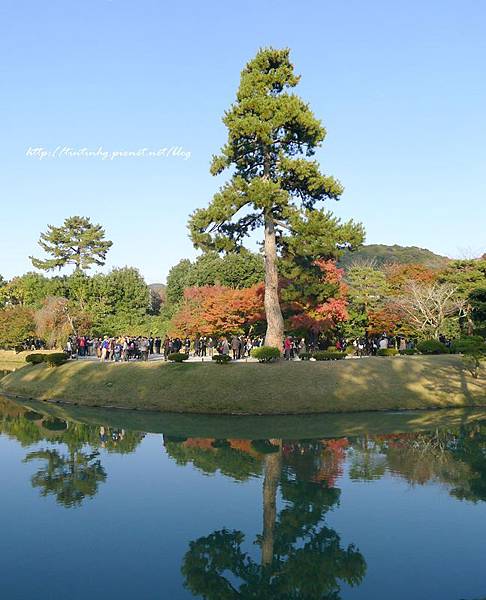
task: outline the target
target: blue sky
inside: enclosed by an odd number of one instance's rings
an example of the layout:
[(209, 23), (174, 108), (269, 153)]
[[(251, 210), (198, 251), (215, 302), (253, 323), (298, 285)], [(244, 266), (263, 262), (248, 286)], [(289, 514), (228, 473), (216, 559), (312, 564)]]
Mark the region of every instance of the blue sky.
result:
[[(134, 0), (2, 0), (0, 7), (0, 198), (1, 204), (0, 273), (8, 277), (30, 270), (29, 254), (38, 254), (37, 239), (48, 223), (59, 224), (68, 216), (81, 213), (104, 225), (114, 245), (106, 267), (136, 265), (149, 282), (164, 281), (168, 271), (180, 258), (196, 256), (186, 232), (187, 217), (195, 208), (206, 205), (225, 178), (209, 175), (210, 158), (226, 140), (221, 115), (234, 99), (241, 69), (261, 46), (290, 47), (297, 72), (303, 76), (298, 91), (325, 125), (329, 135), (318, 155), (324, 171), (339, 178), (346, 188), (341, 202), (327, 205), (340, 217), (364, 222), (368, 242), (422, 246), (450, 256), (486, 252), (486, 74), (486, 4), (480, 0), (387, 2), (374, 0), (325, 1), (247, 0), (243, 2)], [(57, 146), (115, 151), (180, 147), (191, 153), (190, 158), (48, 158), (43, 160), (25, 155), (28, 148), (42, 147), (52, 152)]]

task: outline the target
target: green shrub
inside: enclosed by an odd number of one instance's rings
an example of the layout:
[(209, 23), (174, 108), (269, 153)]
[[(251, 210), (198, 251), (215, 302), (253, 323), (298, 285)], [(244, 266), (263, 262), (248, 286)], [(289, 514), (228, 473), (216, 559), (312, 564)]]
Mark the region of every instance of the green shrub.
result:
[(408, 349), (400, 350), (399, 353), (401, 355), (414, 355), (418, 354), (418, 350), (414, 348), (410, 349)]
[(460, 338), (454, 341), (452, 345), (452, 350), (454, 353), (469, 354), (486, 354), (486, 346), (485, 342), (481, 336), (467, 336), (469, 337)]
[(303, 352), (298, 355), (301, 360), (308, 360), (312, 357), (312, 353), (308, 352)]
[(229, 355), (225, 354), (216, 354), (212, 356), (212, 360), (216, 362), (218, 364), (227, 364), (231, 361), (231, 357)]
[(68, 359), (68, 355), (63, 352), (57, 353), (51, 353), (43, 355), (44, 357), (44, 361), (47, 365), (47, 366), (51, 368), (60, 366), (66, 363)]
[(37, 353), (33, 354), (30, 354), (25, 357), (25, 361), (28, 363), (35, 365), (44, 362), (45, 358), (46, 355), (41, 353)]
[(417, 344), (417, 348), (421, 354), (444, 354), (449, 353), (448, 347), (444, 344), (434, 339), (430, 339), (428, 340), (423, 340)]
[(341, 360), (346, 358), (346, 353), (335, 350), (336, 351), (317, 351), (312, 355), (315, 360), (320, 361)]
[(350, 345), (346, 347), (345, 351), (344, 351), (346, 355), (351, 355), (355, 354), (355, 349), (353, 345)]
[(189, 358), (189, 355), (187, 354), (182, 353), (178, 352), (173, 352), (175, 353), (170, 353), (167, 357), (169, 361), (181, 363)]
[(391, 356), (395, 356), (398, 354), (398, 350), (395, 348), (382, 348), (377, 351), (377, 356), (385, 356), (383, 357)]
[(281, 353), (279, 349), (275, 347), (267, 346), (263, 346), (255, 348), (251, 351), (251, 355), (255, 358), (261, 363), (267, 363), (275, 361), (281, 357)]

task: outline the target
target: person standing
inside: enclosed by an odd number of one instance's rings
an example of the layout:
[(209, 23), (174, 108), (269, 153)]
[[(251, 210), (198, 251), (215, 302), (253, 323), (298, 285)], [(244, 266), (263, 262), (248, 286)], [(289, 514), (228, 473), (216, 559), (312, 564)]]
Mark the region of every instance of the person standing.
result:
[(128, 361), (128, 357), (129, 347), (127, 338), (126, 336), (122, 338), (122, 359), (125, 363), (126, 362)]
[(226, 337), (223, 337), (221, 345), (221, 354), (228, 355), (229, 355), (230, 350), (230, 346)]
[(163, 348), (164, 360), (167, 361), (170, 350), (171, 342), (168, 336), (166, 335), (164, 338), (163, 344)]
[(291, 356), (292, 346), (292, 340), (288, 335), (285, 339), (284, 344), (284, 356), (285, 360), (290, 360)]
[(150, 348), (150, 344), (149, 339), (148, 339), (144, 337), (140, 340), (139, 347), (142, 360), (146, 362), (149, 358)]
[(104, 338), (101, 344), (101, 357), (100, 355), (101, 362), (106, 362), (109, 356), (110, 341), (108, 337), (109, 336), (104, 336)]
[(123, 345), (122, 347), (121, 339), (119, 339), (115, 342), (114, 349), (114, 360), (115, 362), (119, 362), (121, 360), (122, 356), (122, 351)]
[(235, 335), (233, 335), (231, 339), (231, 347), (233, 356), (233, 360), (237, 360), (239, 357), (239, 352), (240, 342), (239, 338)]

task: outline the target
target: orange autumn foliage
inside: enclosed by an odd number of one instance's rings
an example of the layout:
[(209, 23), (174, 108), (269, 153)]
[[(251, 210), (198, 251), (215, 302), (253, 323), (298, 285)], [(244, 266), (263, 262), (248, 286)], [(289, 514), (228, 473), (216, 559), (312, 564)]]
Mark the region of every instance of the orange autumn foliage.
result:
[(421, 264), (401, 264), (395, 263), (385, 267), (385, 271), (387, 282), (394, 294), (400, 293), (406, 284), (411, 280), (421, 283), (431, 283), (437, 279), (437, 273)]
[(264, 318), (263, 297), (263, 284), (258, 284), (249, 288), (235, 289), (219, 285), (187, 288), (184, 291), (184, 298), (181, 308), (172, 318), (170, 330), (171, 335), (185, 336), (242, 333), (245, 325), (254, 323)]

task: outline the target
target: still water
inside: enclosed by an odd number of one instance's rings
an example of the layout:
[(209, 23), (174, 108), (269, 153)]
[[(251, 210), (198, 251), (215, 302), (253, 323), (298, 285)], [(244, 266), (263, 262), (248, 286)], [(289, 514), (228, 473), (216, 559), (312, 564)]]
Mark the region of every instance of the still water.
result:
[(294, 418), (219, 418), (160, 415), (71, 408), (0, 398), (0, 597), (5, 600), (84, 599), (97, 597), (155, 599), (214, 599), (473, 600), (486, 599), (486, 413), (466, 411)]

